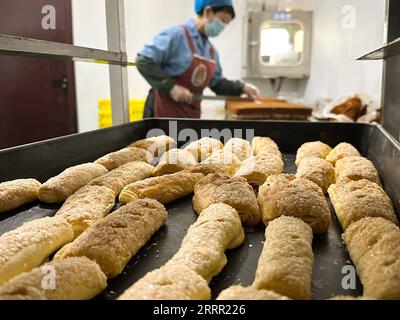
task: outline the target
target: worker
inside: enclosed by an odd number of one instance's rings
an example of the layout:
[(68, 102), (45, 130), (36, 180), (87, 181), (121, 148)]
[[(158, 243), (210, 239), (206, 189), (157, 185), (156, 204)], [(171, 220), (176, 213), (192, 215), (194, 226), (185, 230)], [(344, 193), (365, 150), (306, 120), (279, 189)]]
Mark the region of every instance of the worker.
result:
[(155, 37), (153, 43), (145, 46), (138, 54), (137, 59), (138, 70), (152, 87), (145, 104), (144, 118), (158, 117), (187, 118), (200, 118), (201, 114), (200, 101), (194, 97), (200, 95), (207, 86), (218, 95), (225, 95), (238, 96), (245, 94), (255, 99), (259, 97), (259, 89), (252, 85), (226, 79), (223, 75), (218, 53), (208, 38), (217, 37), (235, 17), (235, 12), (233, 7), (232, 0), (195, 0), (195, 10), (197, 17), (189, 20), (183, 25), (171, 27), (163, 31)]

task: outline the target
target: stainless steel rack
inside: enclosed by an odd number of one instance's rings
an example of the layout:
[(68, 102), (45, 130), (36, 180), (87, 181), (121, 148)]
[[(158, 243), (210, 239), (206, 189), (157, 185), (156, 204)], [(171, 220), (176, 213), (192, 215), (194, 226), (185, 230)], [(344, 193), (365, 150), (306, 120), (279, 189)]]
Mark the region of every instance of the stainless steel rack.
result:
[(108, 50), (101, 50), (62, 43), (13, 36), (0, 34), (0, 55), (9, 55), (53, 59), (67, 59), (75, 61), (81, 61), (106, 64), (109, 64), (109, 74), (112, 105), (113, 125), (117, 125), (129, 122), (129, 101), (128, 82), (127, 67), (136, 65), (128, 61), (126, 51), (126, 41), (124, 11), (124, 0), (105, 0), (107, 29)]

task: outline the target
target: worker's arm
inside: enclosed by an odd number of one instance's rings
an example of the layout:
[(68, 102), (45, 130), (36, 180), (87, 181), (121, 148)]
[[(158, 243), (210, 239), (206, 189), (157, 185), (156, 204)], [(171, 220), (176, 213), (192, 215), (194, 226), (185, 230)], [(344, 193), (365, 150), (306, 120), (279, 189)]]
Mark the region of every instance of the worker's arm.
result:
[(223, 78), (217, 83), (209, 87), (213, 91), (218, 95), (241, 96), (239, 95), (243, 94), (244, 85), (245, 84), (240, 81), (232, 81), (225, 78)]
[(175, 80), (162, 70), (160, 65), (149, 58), (143, 56), (139, 54), (136, 59), (137, 67), (140, 73), (152, 87), (152, 88), (165, 94), (169, 94), (176, 83)]

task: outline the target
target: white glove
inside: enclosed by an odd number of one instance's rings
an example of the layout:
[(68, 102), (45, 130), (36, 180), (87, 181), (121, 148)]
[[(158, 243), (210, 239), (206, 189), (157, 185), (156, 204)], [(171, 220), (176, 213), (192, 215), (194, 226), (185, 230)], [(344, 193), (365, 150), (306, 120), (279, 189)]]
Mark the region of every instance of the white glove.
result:
[(245, 93), (250, 97), (255, 100), (258, 100), (260, 96), (260, 92), (258, 88), (251, 84), (247, 83), (244, 85), (243, 92)]
[(178, 85), (174, 85), (170, 92), (170, 95), (173, 100), (177, 102), (187, 103), (189, 104), (193, 102), (193, 95), (189, 90), (182, 86)]

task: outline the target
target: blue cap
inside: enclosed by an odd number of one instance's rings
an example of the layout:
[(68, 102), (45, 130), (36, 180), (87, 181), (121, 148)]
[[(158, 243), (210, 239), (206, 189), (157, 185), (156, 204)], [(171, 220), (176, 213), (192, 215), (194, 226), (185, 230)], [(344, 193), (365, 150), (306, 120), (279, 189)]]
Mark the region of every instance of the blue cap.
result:
[(233, 7), (233, 5), (232, 0), (196, 0), (195, 3), (195, 12), (198, 14), (208, 6), (215, 7), (225, 6), (229, 6)]

